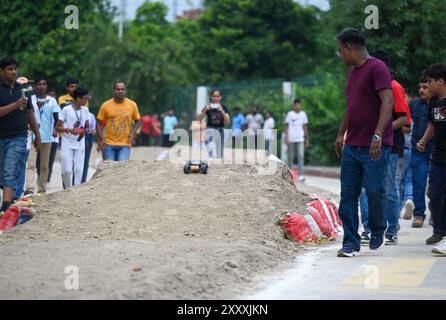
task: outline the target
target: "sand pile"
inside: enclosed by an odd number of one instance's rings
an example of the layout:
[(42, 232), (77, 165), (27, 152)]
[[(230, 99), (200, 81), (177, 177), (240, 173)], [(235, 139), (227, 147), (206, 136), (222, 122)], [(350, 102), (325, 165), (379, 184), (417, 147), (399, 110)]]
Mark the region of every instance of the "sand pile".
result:
[[(33, 220), (10, 231), (0, 239), (1, 269), (9, 272), (0, 273), (0, 298), (100, 298), (191, 299), (232, 298), (254, 286), (258, 277), (290, 263), (299, 246), (284, 239), (281, 229), (273, 223), (279, 214), (304, 210), (308, 197), (297, 190), (286, 167), (280, 165), (274, 175), (259, 175), (255, 165), (211, 165), (207, 175), (197, 174), (185, 175), (180, 165), (165, 161), (130, 161), (125, 163), (104, 162), (89, 183), (65, 191), (38, 197), (36, 201), (38, 214)], [(64, 271), (68, 264), (79, 268), (80, 281), (79, 290), (66, 290), (64, 283), (67, 276)]]

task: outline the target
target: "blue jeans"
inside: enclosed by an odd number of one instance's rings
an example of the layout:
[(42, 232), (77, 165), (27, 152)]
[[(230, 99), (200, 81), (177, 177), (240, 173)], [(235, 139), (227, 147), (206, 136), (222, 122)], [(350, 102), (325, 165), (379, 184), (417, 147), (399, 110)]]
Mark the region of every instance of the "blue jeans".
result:
[(11, 138), (4, 138), (0, 139), (0, 188), (10, 188), (16, 190), (18, 184), (19, 172), (20, 168), (21, 168), (27, 164), (24, 161), (26, 153), (27, 137), (15, 137)]
[(425, 212), (426, 208), (425, 195), (427, 181), (429, 169), (429, 165), (430, 153), (422, 152), (412, 149), (411, 154), (411, 167), (412, 173), (413, 195), (413, 199), (415, 207), (413, 212), (414, 216), (418, 216), (424, 219), (426, 218)]
[(401, 180), (399, 187), (399, 210), (401, 210), (408, 199), (413, 200), (413, 188), (412, 179), (411, 158), (411, 149), (404, 149), (404, 155), (402, 171)]
[(444, 205), (446, 205), (446, 190), (445, 177), (446, 171), (445, 169), (446, 165), (441, 166), (432, 162), (429, 173), (429, 185), (428, 194), (430, 201), (430, 208), (433, 220), (433, 233), (441, 235), (446, 237), (446, 222), (445, 209)]
[(368, 203), (367, 194), (365, 188), (362, 188), (359, 200), (360, 205), (361, 217), (361, 223), (363, 224), (364, 232), (366, 232), (368, 234), (372, 233), (368, 224)]
[(388, 227), (386, 233), (387, 236), (397, 236), (397, 227), (399, 218), (398, 201), (398, 193), (397, 188), (396, 175), (398, 159), (398, 155), (391, 153), (389, 159), (387, 169), (387, 173), (385, 179), (385, 192), (384, 211), (386, 216)]
[(23, 165), (19, 166), (19, 172), (17, 184), (17, 187), (15, 191), (14, 197), (18, 199), (21, 197), (24, 191), (23, 189), (24, 189), (26, 174), (26, 163), (27, 163), (30, 151), (29, 149), (26, 149), (26, 153), (25, 153), (23, 161)]
[(366, 189), (367, 196), (369, 200), (369, 213), (368, 217), (370, 229), (374, 235), (383, 235), (386, 229), (386, 219), (383, 211), (385, 190), (384, 189), (384, 182), (388, 160), (390, 152), (390, 147), (384, 145), (381, 150), (381, 158), (375, 161), (370, 158), (370, 147), (356, 147), (345, 145), (343, 150), (341, 162), (341, 198), (339, 212), (343, 225), (344, 231), (343, 246), (349, 246), (355, 250), (360, 250), (360, 236), (358, 232), (359, 223), (358, 210), (358, 199), (360, 195), (362, 186)]
[(106, 145), (104, 151), (104, 160), (121, 161), (125, 161), (130, 159), (130, 151), (131, 151), (130, 147), (126, 146), (118, 146)]

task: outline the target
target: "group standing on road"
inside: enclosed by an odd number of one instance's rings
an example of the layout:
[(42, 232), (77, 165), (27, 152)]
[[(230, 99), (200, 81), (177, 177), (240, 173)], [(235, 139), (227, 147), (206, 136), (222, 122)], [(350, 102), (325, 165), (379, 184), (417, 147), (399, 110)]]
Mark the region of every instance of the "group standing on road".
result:
[[(431, 251), (436, 254), (446, 254), (446, 195), (445, 191), (446, 113), (446, 64), (434, 64), (425, 71), (419, 85), (420, 98), (412, 101), (409, 108), (403, 87), (392, 77), (389, 56), (383, 51), (376, 52), (373, 57), (368, 54), (365, 38), (359, 30), (352, 28), (346, 28), (337, 36), (338, 44), (337, 53), (350, 68), (347, 81), (347, 108), (335, 142), (335, 150), (341, 158), (341, 198), (339, 210), (344, 229), (343, 246), (338, 252), (338, 257), (351, 257), (359, 254), (362, 244), (368, 243), (370, 250), (377, 250), (386, 245), (398, 245), (398, 220), (401, 214), (409, 220), (414, 213), (413, 227), (418, 228), (424, 224), (426, 206), (424, 201), (427, 175), (429, 169), (429, 193), (430, 207), (433, 223), (433, 236), (426, 240), (426, 244), (437, 244)], [(358, 198), (361, 204), (361, 215), (364, 231), (360, 236), (359, 231)], [(411, 141), (405, 141), (406, 135), (412, 132)], [(410, 157), (410, 164), (405, 163), (405, 157)], [(406, 184), (413, 185), (412, 191)], [(429, 160), (431, 149), (432, 153), (430, 165)], [(436, 142), (430, 142), (434, 136)], [(409, 175), (412, 181), (406, 181)], [(407, 173), (410, 166), (411, 174)]]

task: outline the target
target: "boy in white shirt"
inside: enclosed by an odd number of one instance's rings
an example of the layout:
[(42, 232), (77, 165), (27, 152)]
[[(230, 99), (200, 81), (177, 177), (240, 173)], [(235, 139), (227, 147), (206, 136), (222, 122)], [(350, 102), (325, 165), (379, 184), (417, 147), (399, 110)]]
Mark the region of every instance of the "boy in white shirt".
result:
[(293, 110), (288, 112), (285, 122), (285, 142), (288, 148), (288, 164), (290, 168), (295, 167), (293, 163), (296, 149), (298, 150), (298, 159), (299, 181), (303, 182), (305, 179), (303, 174), (304, 160), (304, 152), (309, 143), (308, 134), (308, 127), (307, 129), (308, 120), (307, 116), (305, 112), (301, 110), (301, 103), (300, 99), (295, 99), (294, 102)]
[(85, 136), (89, 129), (89, 110), (85, 106), (88, 102), (89, 94), (87, 90), (79, 87), (73, 93), (74, 102), (66, 107), (60, 112), (56, 130), (62, 134), (61, 153), (60, 151), (63, 182), (66, 189), (72, 187), (73, 177), (74, 172), (74, 185), (80, 184), (81, 182), (84, 166), (85, 148)]
[(265, 149), (269, 155), (270, 152), (270, 145), (271, 143), (275, 138), (272, 133), (272, 131), (275, 127), (275, 121), (273, 117), (271, 116), (271, 112), (267, 111), (266, 113), (265, 111), (265, 120), (263, 128), (264, 130), (265, 145)]

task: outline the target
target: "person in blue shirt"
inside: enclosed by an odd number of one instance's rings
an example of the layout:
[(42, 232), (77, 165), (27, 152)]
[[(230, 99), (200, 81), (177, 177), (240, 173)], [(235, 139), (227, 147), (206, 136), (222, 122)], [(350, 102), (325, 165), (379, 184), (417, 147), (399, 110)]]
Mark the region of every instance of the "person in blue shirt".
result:
[(178, 124), (178, 120), (174, 113), (174, 109), (170, 109), (167, 115), (165, 114), (167, 113), (160, 114), (163, 119), (163, 146), (166, 147), (171, 147), (174, 145), (174, 141), (170, 141), (169, 136), (173, 133), (175, 129)]
[(61, 110), (55, 98), (52, 97), (47, 94), (47, 90), (48, 86), (45, 78), (41, 77), (35, 79), (36, 89), (36, 94), (31, 97), (33, 104), (37, 105), (39, 111), (40, 121), (40, 125), (39, 129), (41, 138), (41, 146), (37, 156), (37, 165), (39, 177), (38, 180), (38, 193), (46, 193), (46, 185), (48, 180), (49, 168), (49, 161), (56, 124), (58, 119), (58, 115)]
[(246, 123), (246, 120), (244, 116), (241, 112), (241, 111), (240, 107), (236, 107), (235, 109), (234, 107), (234, 115), (232, 118), (232, 123), (231, 127), (232, 131), (232, 138), (233, 146), (235, 147), (239, 147), (241, 146), (236, 146), (236, 143), (240, 144), (242, 141), (242, 139), (236, 139), (238, 138), (242, 136), (243, 136), (243, 129)]
[[(414, 209), (413, 213), (414, 217), (412, 227), (417, 228), (422, 228), (426, 216), (425, 213), (426, 208), (425, 195), (427, 181), (429, 169), (429, 161), (434, 143), (434, 139), (430, 140), (427, 144), (423, 152), (419, 151), (416, 146), (423, 136), (429, 123), (429, 103), (431, 96), (426, 79), (422, 77), (419, 82), (419, 98), (413, 100), (409, 105), (413, 123), (411, 143), (411, 167), (412, 173), (413, 195)], [(412, 216), (407, 215), (403, 217), (410, 219)]]

